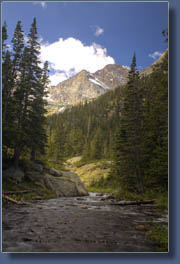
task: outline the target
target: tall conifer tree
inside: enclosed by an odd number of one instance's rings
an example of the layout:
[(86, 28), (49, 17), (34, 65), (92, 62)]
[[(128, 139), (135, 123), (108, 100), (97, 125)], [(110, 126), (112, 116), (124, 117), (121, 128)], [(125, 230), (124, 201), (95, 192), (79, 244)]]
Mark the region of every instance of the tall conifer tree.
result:
[(134, 54), (132, 61), (131, 68), (129, 72), (127, 86), (125, 90), (124, 100), (124, 104), (120, 121), (120, 126), (116, 135), (115, 141), (114, 154), (114, 165), (113, 172), (116, 176), (116, 178), (120, 178), (121, 183), (123, 184), (126, 189), (132, 190), (136, 189), (143, 193), (144, 189), (143, 180), (142, 155), (142, 131), (143, 117), (142, 96), (140, 92), (139, 83), (139, 74), (136, 68), (136, 55)]
[(16, 130), (16, 136), (14, 150), (14, 162), (16, 167), (18, 166), (20, 154), (23, 152), (21, 151), (31, 152), (32, 159), (36, 158), (35, 157), (35, 152), (38, 151), (42, 152), (44, 148), (46, 140), (45, 126), (45, 99), (46, 91), (48, 80), (47, 75), (48, 69), (48, 65), (46, 62), (43, 69), (40, 68), (40, 63), (39, 59), (40, 47), (38, 40), (36, 24), (36, 18), (34, 18), (28, 37), (27, 46), (24, 47), (24, 35), (22, 30), (20, 20), (17, 24), (12, 42), (13, 42), (14, 58), (14, 71), (15, 81), (14, 100), (16, 108), (17, 115)]
[(167, 190), (168, 184), (168, 52), (167, 50), (161, 63), (154, 65), (153, 73), (150, 75), (145, 87), (146, 94), (145, 107), (146, 105), (145, 120), (144, 130), (145, 152), (145, 161), (147, 165), (145, 170), (146, 180), (148, 184), (151, 184), (151, 186), (161, 186), (162, 188)]
[(46, 111), (45, 108), (46, 102), (45, 100), (47, 84), (48, 84), (48, 79), (47, 75), (48, 71), (48, 66), (47, 61), (44, 65), (43, 69), (40, 68), (39, 53), (40, 55), (40, 45), (38, 41), (36, 21), (36, 18), (34, 18), (28, 37), (27, 48), (29, 60), (29, 69), (28, 80), (27, 78), (29, 88), (28, 101), (27, 113), (26, 126), (28, 136), (28, 147), (31, 151), (31, 159), (34, 160), (35, 158), (35, 153), (39, 151), (43, 153), (46, 141), (45, 120), (45, 115)]
[(7, 30), (7, 26), (5, 22), (2, 28), (2, 137), (3, 153), (6, 157), (8, 147), (9, 148), (12, 147), (12, 143), (13, 139), (12, 135), (13, 129), (14, 106), (12, 95), (14, 81), (13, 76), (13, 66), (12, 61), (11, 54), (8, 49), (8, 47), (6, 43), (7, 38), (8, 40)]
[(6, 41), (8, 38), (7, 29), (7, 25), (5, 21), (2, 27), (2, 59), (4, 60), (6, 52), (6, 50), (7, 46)]

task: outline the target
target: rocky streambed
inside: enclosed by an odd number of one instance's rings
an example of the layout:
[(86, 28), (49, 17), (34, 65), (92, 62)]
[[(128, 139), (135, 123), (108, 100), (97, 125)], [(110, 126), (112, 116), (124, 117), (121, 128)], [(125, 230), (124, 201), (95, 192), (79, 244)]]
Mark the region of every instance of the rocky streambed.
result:
[(152, 205), (124, 206), (113, 205), (113, 200), (109, 199), (105, 199), (107, 195), (94, 193), (90, 193), (89, 196), (81, 197), (63, 197), (47, 200), (36, 200), (24, 205), (13, 205), (3, 209), (2, 229), (2, 246), (3, 252), (154, 252), (155, 244), (144, 235), (150, 225), (154, 222), (161, 223), (167, 226), (167, 215), (160, 217), (157, 216), (157, 207)]

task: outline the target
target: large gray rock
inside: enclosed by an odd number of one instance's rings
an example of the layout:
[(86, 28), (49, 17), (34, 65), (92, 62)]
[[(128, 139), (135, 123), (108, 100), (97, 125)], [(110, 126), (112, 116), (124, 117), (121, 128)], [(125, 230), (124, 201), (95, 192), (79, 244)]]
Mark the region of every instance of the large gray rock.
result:
[(10, 180), (16, 183), (21, 183), (23, 180), (25, 175), (23, 171), (19, 168), (11, 167), (10, 168), (4, 171), (3, 172), (3, 177), (7, 177)]
[(55, 177), (59, 177), (63, 176), (62, 172), (59, 170), (53, 168), (49, 168), (48, 170), (49, 174), (55, 176)]
[(76, 187), (77, 191), (80, 195), (88, 195), (88, 191), (86, 189), (84, 185), (78, 176), (74, 172), (68, 171), (60, 171), (62, 172), (64, 177), (66, 180), (74, 183)]
[(32, 169), (38, 172), (43, 172), (43, 166), (40, 164), (32, 162), (31, 167)]
[[(64, 171), (60, 170), (51, 169), (47, 171), (49, 172), (45, 174), (33, 171), (28, 172), (26, 175), (27, 178), (32, 181), (37, 185), (41, 186), (42, 188), (51, 190), (55, 191), (57, 196), (59, 197), (63, 196), (68, 197), (79, 196), (83, 196), (88, 195), (88, 191), (86, 189), (84, 185), (76, 174), (72, 172), (68, 171)], [(51, 171), (55, 175), (50, 174)]]

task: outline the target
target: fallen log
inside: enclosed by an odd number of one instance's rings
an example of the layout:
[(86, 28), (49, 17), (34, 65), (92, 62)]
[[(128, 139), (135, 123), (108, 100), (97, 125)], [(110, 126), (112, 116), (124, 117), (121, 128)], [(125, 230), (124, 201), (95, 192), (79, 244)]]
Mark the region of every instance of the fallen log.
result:
[(13, 203), (17, 204), (21, 204), (22, 203), (8, 196), (3, 194), (2, 197), (7, 200)]
[(131, 205), (135, 205), (148, 204), (152, 204), (156, 201), (154, 200), (146, 200), (142, 201), (122, 201), (109, 204), (112, 205), (117, 205), (122, 206)]
[(6, 200), (16, 204), (22, 205), (26, 205), (30, 203), (22, 201), (18, 201), (6, 195), (2, 194), (2, 197)]

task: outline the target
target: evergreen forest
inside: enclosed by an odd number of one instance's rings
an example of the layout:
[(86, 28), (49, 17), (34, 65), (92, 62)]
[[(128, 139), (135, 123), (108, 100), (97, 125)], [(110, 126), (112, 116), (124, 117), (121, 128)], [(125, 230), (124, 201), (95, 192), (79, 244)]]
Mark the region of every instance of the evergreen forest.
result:
[(107, 185), (113, 183), (122, 186), (125, 190), (133, 192), (142, 193), (149, 189), (167, 191), (168, 187), (168, 53), (166, 52), (163, 62), (154, 66), (152, 74), (141, 78), (136, 68), (136, 55), (134, 54), (129, 75), (129, 80), (126, 86), (122, 87), (118, 87), (114, 90), (108, 92), (91, 102), (87, 102), (74, 106), (59, 114), (54, 114), (48, 118), (48, 123), (47, 130), (49, 142), (47, 150), (47, 155), (50, 160), (55, 163), (62, 163), (68, 158), (76, 156), (82, 156), (81, 163), (84, 164), (96, 160), (108, 159), (112, 161), (111, 171), (105, 184)]
[(168, 188), (168, 50), (160, 63), (154, 64), (152, 73), (141, 77), (137, 69), (136, 54), (134, 53), (128, 77), (128, 84), (109, 91), (95, 99), (69, 107), (62, 113), (58, 113), (48, 116), (46, 99), (48, 84), (48, 61), (42, 67), (39, 60), (40, 46), (37, 33), (36, 20), (34, 17), (27, 40), (25, 42), (21, 21), (17, 22), (12, 41), (11, 51), (6, 43), (8, 36), (5, 22), (2, 28), (2, 77), (3, 81), (2, 92), (2, 142), (3, 164), (4, 169), (13, 164), (17, 169), (24, 160), (29, 161), (39, 160), (40, 162), (62, 168), (67, 159), (78, 156), (82, 156), (78, 166), (95, 161), (107, 160), (111, 162), (110, 172), (107, 178), (94, 184), (100, 186), (111, 186), (124, 192), (140, 194), (145, 193), (150, 190), (157, 192), (167, 192)]
[(21, 21), (18, 21), (14, 32), (12, 42), (12, 50), (10, 51), (6, 41), (8, 38), (6, 22), (2, 28), (2, 136), (2, 143), (3, 165), (5, 167), (9, 166), (8, 163), (13, 163), (16, 168), (18, 168), (20, 159), (25, 156), (29, 156), (27, 157), (33, 161), (38, 153), (43, 153), (47, 140), (45, 125), (46, 121), (45, 112), (46, 114), (46, 99), (48, 80), (48, 64), (46, 61), (43, 67), (40, 67), (39, 55), (40, 51), (40, 44), (38, 40), (36, 21), (35, 17), (26, 40), (25, 42)]

